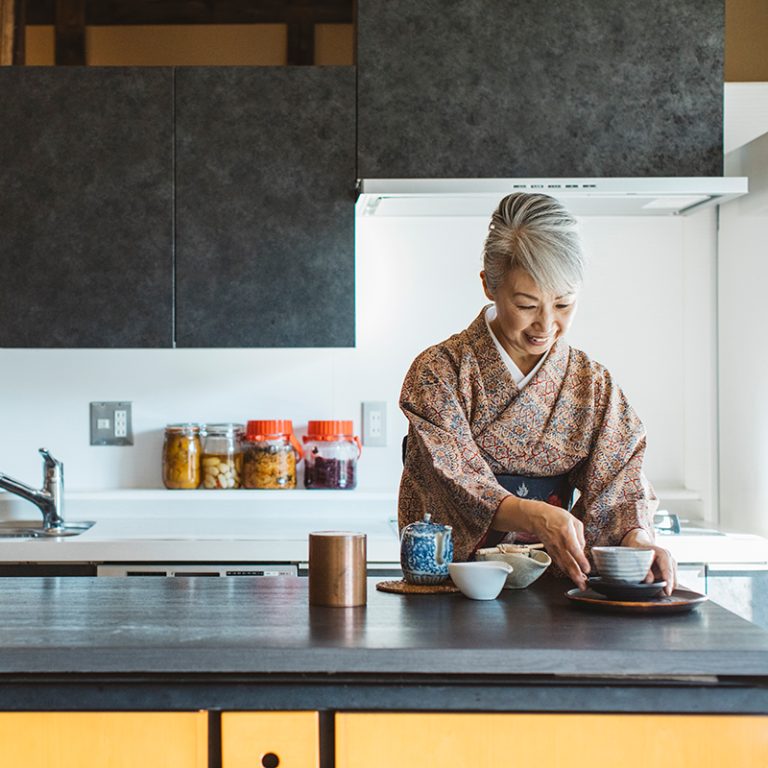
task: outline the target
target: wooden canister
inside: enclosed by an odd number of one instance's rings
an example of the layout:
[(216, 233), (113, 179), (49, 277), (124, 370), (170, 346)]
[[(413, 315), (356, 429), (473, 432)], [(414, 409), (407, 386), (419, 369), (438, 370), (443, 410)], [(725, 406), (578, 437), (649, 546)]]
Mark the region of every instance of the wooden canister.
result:
[(366, 535), (361, 533), (330, 531), (320, 531), (309, 533), (309, 601), (311, 605), (338, 607), (351, 607), (366, 605)]

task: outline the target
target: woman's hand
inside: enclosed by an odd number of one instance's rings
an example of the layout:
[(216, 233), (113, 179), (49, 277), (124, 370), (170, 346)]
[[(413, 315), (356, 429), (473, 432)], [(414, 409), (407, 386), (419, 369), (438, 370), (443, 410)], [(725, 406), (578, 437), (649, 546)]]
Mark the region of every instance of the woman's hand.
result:
[(647, 584), (660, 579), (667, 582), (663, 592), (669, 596), (677, 586), (677, 570), (676, 563), (669, 551), (655, 544), (647, 532), (641, 529), (633, 529), (626, 534), (622, 540), (621, 546), (648, 548), (654, 550), (654, 558), (650, 569), (644, 580)]
[(492, 527), (498, 530), (509, 531), (525, 531), (535, 534), (544, 545), (547, 552), (562, 571), (566, 573), (581, 591), (587, 588), (587, 574), (590, 570), (590, 564), (584, 553), (585, 544), (583, 523), (566, 510), (542, 501), (527, 500), (508, 495), (501, 503), (492, 522)]

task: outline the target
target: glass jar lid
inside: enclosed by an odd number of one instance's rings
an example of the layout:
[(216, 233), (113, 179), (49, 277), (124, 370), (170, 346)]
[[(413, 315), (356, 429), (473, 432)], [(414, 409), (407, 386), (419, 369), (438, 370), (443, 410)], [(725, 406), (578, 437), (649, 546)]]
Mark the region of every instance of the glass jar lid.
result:
[(201, 425), (201, 429), (206, 436), (229, 437), (234, 437), (243, 434), (244, 428), (242, 424), (238, 423), (219, 423), (207, 424), (208, 423)]
[(204, 426), (198, 423), (175, 423), (166, 425), (165, 431), (170, 433), (199, 434)]

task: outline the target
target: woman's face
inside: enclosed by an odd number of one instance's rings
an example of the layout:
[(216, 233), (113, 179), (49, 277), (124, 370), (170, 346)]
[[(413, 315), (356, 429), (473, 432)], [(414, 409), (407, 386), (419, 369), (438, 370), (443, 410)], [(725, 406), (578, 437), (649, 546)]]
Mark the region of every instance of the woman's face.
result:
[(483, 271), (481, 277), (485, 293), (496, 305), (497, 315), (491, 326), (501, 344), (521, 370), (526, 373), (532, 369), (540, 357), (552, 347), (556, 340), (566, 333), (575, 314), (577, 296), (575, 292), (559, 296), (543, 292), (526, 271), (515, 269), (508, 272), (494, 293), (490, 291)]

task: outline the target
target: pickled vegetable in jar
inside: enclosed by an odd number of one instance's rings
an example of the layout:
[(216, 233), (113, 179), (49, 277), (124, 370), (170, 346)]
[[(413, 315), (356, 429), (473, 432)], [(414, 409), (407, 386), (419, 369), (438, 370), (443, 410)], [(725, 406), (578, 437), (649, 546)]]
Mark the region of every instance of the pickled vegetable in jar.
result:
[(253, 489), (288, 489), (296, 487), (296, 467), (303, 454), (301, 447), (294, 434), (291, 420), (252, 420), (247, 423), (243, 446), (243, 487)]
[(241, 441), (243, 433), (243, 424), (223, 423), (225, 424), (205, 424), (204, 429), (201, 465), (202, 471), (202, 487), (206, 489), (236, 489), (241, 487), (241, 478), (243, 458)]
[(173, 489), (195, 489), (200, 485), (201, 477), (201, 454), (200, 425), (191, 423), (166, 425), (165, 432), (162, 466), (163, 482), (166, 488)]
[(305, 445), (305, 475), (304, 483), (306, 488), (325, 489), (355, 489), (357, 482), (357, 461), (362, 452), (359, 437), (353, 435), (353, 425), (351, 420), (317, 420), (308, 422), (308, 434), (303, 438)]

